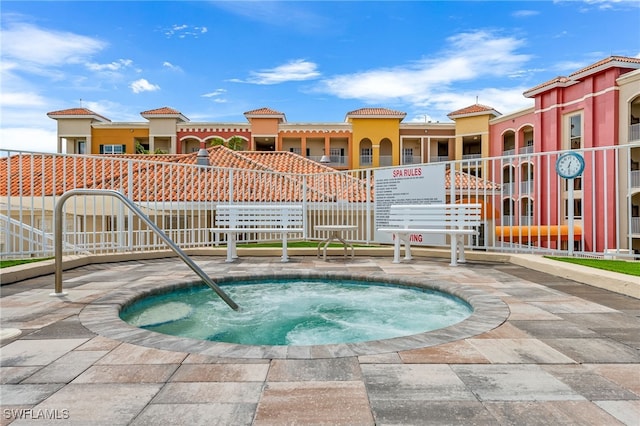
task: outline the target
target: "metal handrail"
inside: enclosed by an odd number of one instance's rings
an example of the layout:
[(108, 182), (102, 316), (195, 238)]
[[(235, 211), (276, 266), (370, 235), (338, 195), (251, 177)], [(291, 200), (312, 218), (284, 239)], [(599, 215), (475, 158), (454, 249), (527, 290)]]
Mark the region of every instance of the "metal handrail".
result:
[(114, 190), (98, 189), (74, 189), (66, 192), (60, 197), (56, 204), (54, 217), (55, 223), (54, 229), (55, 233), (55, 289), (51, 296), (60, 296), (64, 295), (62, 283), (62, 233), (63, 213), (62, 209), (66, 200), (72, 196), (77, 195), (105, 195), (117, 197), (157, 234), (188, 266), (233, 309), (238, 310), (238, 305), (199, 267), (154, 223), (129, 199), (119, 192)]

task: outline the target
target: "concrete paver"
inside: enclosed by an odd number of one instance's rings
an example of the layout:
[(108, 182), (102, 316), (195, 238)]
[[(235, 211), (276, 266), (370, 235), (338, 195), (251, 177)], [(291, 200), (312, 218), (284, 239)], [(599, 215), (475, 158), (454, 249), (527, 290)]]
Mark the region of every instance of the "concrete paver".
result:
[(161, 283), (198, 282), (191, 269), (175, 258), (89, 265), (64, 272), (65, 298), (52, 298), (53, 276), (37, 277), (0, 288), (0, 316), (3, 328), (19, 328), (23, 333), (0, 342), (0, 424), (64, 424), (145, 425), (156, 424), (256, 425), (309, 424), (348, 425), (400, 424), (407, 425), (617, 425), (640, 426), (640, 300), (516, 265), (472, 262), (452, 268), (445, 259), (417, 259), (397, 265), (385, 258), (331, 259), (325, 262), (312, 257), (294, 256), (287, 265), (272, 257), (249, 257), (228, 264), (222, 257), (193, 257), (213, 279), (281, 274), (357, 274), (372, 279), (419, 279), (462, 292), (480, 302), (473, 318), (454, 327), (390, 341), (303, 347), (255, 347), (199, 341), (155, 334), (126, 325), (116, 315), (124, 300)]

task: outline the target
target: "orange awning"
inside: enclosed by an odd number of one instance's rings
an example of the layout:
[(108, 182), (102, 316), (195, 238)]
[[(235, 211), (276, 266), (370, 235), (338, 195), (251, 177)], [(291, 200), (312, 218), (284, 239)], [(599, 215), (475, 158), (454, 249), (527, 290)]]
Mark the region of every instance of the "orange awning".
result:
[[(523, 225), (519, 226), (496, 226), (495, 234), (497, 238), (507, 241), (512, 240), (516, 241), (521, 240), (531, 240), (540, 238), (543, 239), (548, 238), (555, 239), (559, 236), (561, 240), (567, 240), (569, 228), (568, 225), (532, 225), (530, 226)], [(581, 225), (574, 225), (573, 228), (574, 236), (574, 240), (580, 240), (582, 233)]]

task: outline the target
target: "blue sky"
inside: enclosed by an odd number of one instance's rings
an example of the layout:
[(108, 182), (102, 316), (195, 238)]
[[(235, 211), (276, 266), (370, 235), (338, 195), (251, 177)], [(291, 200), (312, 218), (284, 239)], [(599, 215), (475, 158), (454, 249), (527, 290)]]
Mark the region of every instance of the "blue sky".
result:
[(265, 106), (284, 113), (289, 123), (343, 122), (347, 112), (364, 107), (383, 107), (406, 112), (406, 121), (449, 121), (446, 114), (478, 102), (506, 114), (534, 105), (522, 92), (557, 76), (563, 76), (611, 55), (640, 57), (640, 2), (600, 0), (577, 1), (321, 1), (178, 1), (4, 1), (1, 5), (0, 146), (4, 148), (56, 152), (56, 122), (46, 116), (46, 112), (82, 106), (116, 121), (144, 121), (139, 112), (166, 106), (179, 110), (193, 122), (247, 122), (242, 113)]

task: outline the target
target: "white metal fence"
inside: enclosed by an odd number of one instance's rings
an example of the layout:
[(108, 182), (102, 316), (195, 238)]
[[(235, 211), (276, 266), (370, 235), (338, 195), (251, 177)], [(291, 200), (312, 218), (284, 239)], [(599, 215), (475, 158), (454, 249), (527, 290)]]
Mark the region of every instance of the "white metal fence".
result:
[[(599, 257), (612, 252), (621, 257), (638, 257), (640, 253), (640, 184), (636, 170), (640, 155), (640, 145), (581, 150), (586, 165), (583, 175), (570, 184), (556, 175), (555, 162), (561, 152), (516, 154), (508, 156), (399, 166), (392, 168), (304, 174), (267, 170), (270, 166), (236, 169), (185, 164), (180, 156), (167, 156), (167, 161), (153, 162), (125, 156), (87, 156), (8, 151), (0, 151), (0, 247), (2, 259), (53, 256), (53, 217), (56, 199), (68, 190), (80, 188), (117, 190), (134, 202), (181, 248), (205, 247), (224, 243), (221, 236), (214, 235), (208, 230), (214, 226), (216, 204), (233, 202), (270, 203), (303, 203), (306, 213), (305, 232), (296, 237), (303, 240), (318, 240), (325, 237), (314, 230), (316, 225), (353, 224), (358, 228), (347, 235), (348, 240), (363, 244), (381, 243), (375, 231), (380, 219), (376, 211), (376, 172), (387, 169), (420, 168), (428, 173), (431, 167), (446, 167), (446, 178), (441, 181), (424, 181), (424, 185), (445, 185), (446, 202), (481, 202), (484, 206), (484, 221), (480, 236), (466, 241), (469, 248), (478, 250), (565, 254), (570, 251), (577, 255)], [(66, 254), (110, 253), (167, 249), (165, 244), (116, 199), (100, 196), (73, 197), (66, 203), (63, 224), (64, 250)], [(572, 188), (574, 197), (574, 242), (569, 242), (568, 193)], [(247, 234), (241, 238), (247, 242), (277, 240), (277, 235)], [(410, 197), (422, 203), (419, 189)]]

